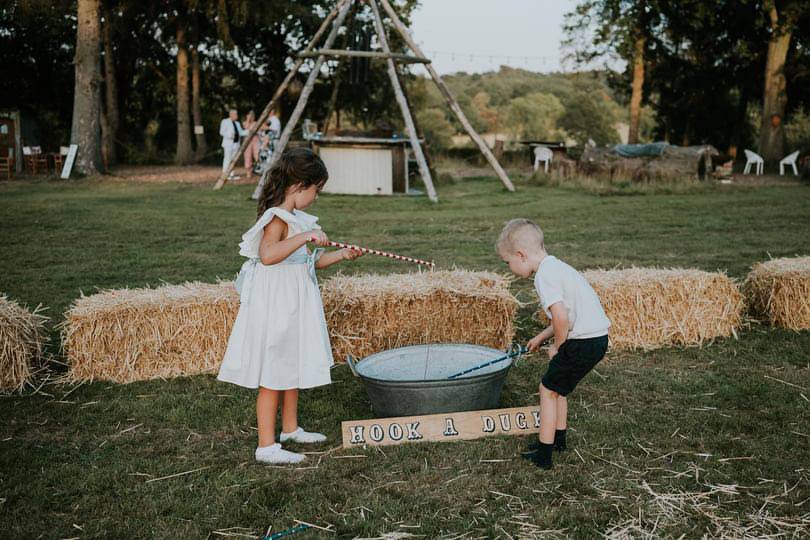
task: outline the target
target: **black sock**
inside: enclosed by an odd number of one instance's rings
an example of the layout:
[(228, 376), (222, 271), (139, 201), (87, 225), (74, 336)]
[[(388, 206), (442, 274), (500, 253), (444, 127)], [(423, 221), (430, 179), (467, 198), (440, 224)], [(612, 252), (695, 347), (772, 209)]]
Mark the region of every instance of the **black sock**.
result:
[(541, 442), (537, 451), (531, 455), (531, 461), (535, 463), (536, 466), (543, 469), (552, 469), (552, 455), (554, 444), (546, 444)]
[(554, 444), (554, 449), (558, 451), (562, 451), (566, 449), (566, 428), (561, 430), (555, 430), (555, 436), (553, 446)]
[[(567, 448), (566, 443), (566, 437), (567, 429), (561, 430), (556, 430), (553, 445), (555, 450), (559, 451), (563, 451)], [(537, 439), (533, 438), (528, 444), (528, 451), (534, 451), (539, 448), (541, 443)]]

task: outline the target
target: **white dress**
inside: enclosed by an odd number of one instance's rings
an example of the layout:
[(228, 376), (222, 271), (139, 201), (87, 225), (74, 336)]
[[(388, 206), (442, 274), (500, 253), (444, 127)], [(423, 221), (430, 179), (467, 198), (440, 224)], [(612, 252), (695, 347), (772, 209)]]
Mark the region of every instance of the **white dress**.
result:
[(240, 254), (250, 259), (244, 264), (236, 280), (236, 287), (240, 294), (240, 306), (217, 379), (249, 388), (263, 387), (275, 390), (309, 388), (331, 383), (330, 368), (334, 363), (314, 266), (322, 250), (310, 254), (304, 245), (279, 264), (263, 265), (259, 258), (259, 247), (265, 227), (273, 219), (281, 219), (288, 224), (288, 236), (319, 228), (316, 217), (297, 210), (292, 213), (280, 208), (271, 208), (264, 213), (249, 231), (244, 234), (240, 246)]

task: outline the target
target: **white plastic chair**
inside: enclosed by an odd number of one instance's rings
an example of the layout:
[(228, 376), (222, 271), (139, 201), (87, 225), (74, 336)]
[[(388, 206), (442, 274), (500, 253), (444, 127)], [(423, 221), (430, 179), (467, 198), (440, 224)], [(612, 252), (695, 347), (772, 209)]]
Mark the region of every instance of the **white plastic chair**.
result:
[(746, 163), (743, 174), (750, 174), (751, 166), (754, 165), (756, 166), (755, 174), (759, 175), (763, 175), (764, 163), (764, 158), (751, 150), (745, 149), (744, 151), (746, 158)]
[(534, 163), (533, 170), (536, 171), (538, 170), (540, 162), (544, 162), (544, 170), (547, 174), (553, 157), (553, 152), (548, 147), (542, 146), (536, 146), (534, 149), (534, 154), (535, 158)]
[(796, 151), (783, 158), (779, 164), (780, 171), (780, 175), (784, 175), (784, 168), (787, 164), (792, 167), (794, 172), (794, 175), (798, 176), (798, 171), (796, 163), (800, 152)]

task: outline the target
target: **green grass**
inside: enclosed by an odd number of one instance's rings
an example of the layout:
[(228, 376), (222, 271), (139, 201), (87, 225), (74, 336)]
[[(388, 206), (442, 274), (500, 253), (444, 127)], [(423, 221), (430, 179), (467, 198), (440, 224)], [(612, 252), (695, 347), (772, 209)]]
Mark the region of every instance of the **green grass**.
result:
[[(751, 325), (736, 339), (723, 340), (700, 349), (667, 349), (646, 353), (614, 354), (571, 395), (571, 450), (558, 457), (552, 472), (538, 471), (519, 460), (522, 439), (502, 438), (450, 444), (424, 444), (312, 455), (307, 469), (261, 467), (251, 461), (255, 442), (254, 393), (204, 376), (120, 385), (101, 382), (74, 387), (47, 385), (38, 393), (0, 397), (0, 528), (3, 537), (206, 537), (218, 531), (256, 535), (292, 527), (297, 519), (335, 528), (339, 537), (377, 537), (399, 531), (430, 538), (469, 531), (470, 537), (555, 536), (594, 537), (617, 525), (640, 537), (645, 530), (656, 536), (716, 536), (736, 525), (750, 527), (748, 534), (806, 535), (810, 506), (810, 335)], [(322, 197), (313, 208), (330, 237), (435, 260), (440, 267), (505, 270), (491, 248), (502, 222), (514, 216), (534, 218), (545, 228), (549, 250), (579, 268), (648, 265), (723, 269), (740, 279), (753, 262), (771, 257), (807, 254), (810, 225), (806, 187), (706, 188), (687, 193), (608, 197), (519, 181), (517, 194), (506, 193), (488, 177), (439, 186), (439, 205), (417, 198)], [(215, 194), (208, 186), (81, 181), (0, 184), (0, 291), (29, 305), (45, 304), (56, 324), (73, 298), (96, 289), (231, 277), (239, 267), (236, 243), (255, 217), (248, 186), (231, 186)], [(371, 417), (370, 405), (359, 383), (341, 365), (333, 371), (333, 385), (301, 393), (301, 424), (325, 432), (333, 442), (316, 450), (326, 451), (339, 443), (341, 420)], [(508, 375), (502, 406), (533, 404), (544, 359), (532, 355)], [(410, 270), (386, 258), (364, 257), (343, 272)], [(520, 322), (523, 340), (535, 329), (526, 309)], [(528, 281), (515, 285), (523, 299), (531, 299)], [(194, 473), (153, 482), (146, 480), (197, 469)], [(329, 537), (321, 531), (307, 531), (299, 538)], [(670, 495), (665, 504), (650, 493)]]

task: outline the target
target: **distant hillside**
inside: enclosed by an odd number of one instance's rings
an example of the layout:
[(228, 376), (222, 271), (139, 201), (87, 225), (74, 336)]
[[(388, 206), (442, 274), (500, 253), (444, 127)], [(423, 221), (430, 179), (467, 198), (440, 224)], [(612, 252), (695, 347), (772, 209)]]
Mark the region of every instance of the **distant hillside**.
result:
[[(593, 72), (542, 74), (502, 66), (499, 71), (482, 74), (460, 73), (443, 77), (459, 101), (463, 110), (475, 128), (482, 133), (498, 134), (511, 142), (523, 139), (565, 140), (582, 144), (591, 138), (598, 144), (619, 143), (622, 127), (626, 130), (627, 110), (624, 104), (620, 104), (607, 84), (604, 72)], [(419, 122), (434, 147), (441, 149), (451, 146), (453, 135), (462, 131), (437, 89), (428, 79), (415, 78), (408, 87)], [(645, 123), (650, 124), (650, 115), (646, 113)]]

